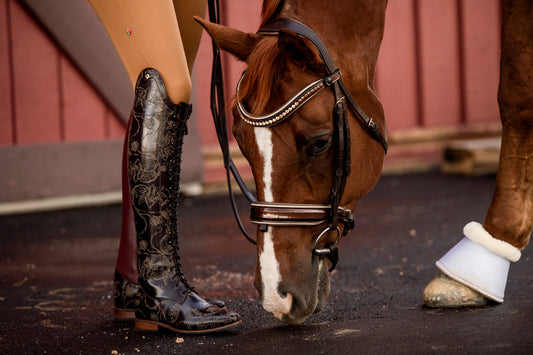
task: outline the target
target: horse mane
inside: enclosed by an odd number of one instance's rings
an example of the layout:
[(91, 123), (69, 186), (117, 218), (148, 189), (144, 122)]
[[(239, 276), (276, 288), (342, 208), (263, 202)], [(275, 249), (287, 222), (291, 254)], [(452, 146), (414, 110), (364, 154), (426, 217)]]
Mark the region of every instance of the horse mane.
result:
[[(248, 67), (246, 73), (239, 90), (239, 99), (243, 102), (254, 98), (253, 106), (249, 109), (252, 114), (259, 114), (264, 111), (266, 106), (273, 94), (273, 90), (277, 87), (284, 67), (284, 61), (278, 48), (277, 41), (277, 37), (271, 36), (266, 36), (259, 41), (254, 49), (250, 54), (247, 60)], [(262, 12), (261, 27), (278, 14), (282, 6), (283, 0), (264, 0), (262, 7)]]
[(262, 6), (262, 14), (261, 27), (265, 25), (270, 19), (277, 15), (280, 11), (282, 6), (283, 0), (264, 0)]
[(262, 113), (272, 96), (274, 88), (277, 88), (284, 66), (284, 61), (277, 45), (277, 37), (271, 36), (263, 38), (259, 41), (247, 60), (248, 67), (246, 70), (245, 76), (242, 81), (238, 92), (239, 100), (244, 103), (254, 98), (252, 107), (248, 108), (251, 113), (255, 115)]

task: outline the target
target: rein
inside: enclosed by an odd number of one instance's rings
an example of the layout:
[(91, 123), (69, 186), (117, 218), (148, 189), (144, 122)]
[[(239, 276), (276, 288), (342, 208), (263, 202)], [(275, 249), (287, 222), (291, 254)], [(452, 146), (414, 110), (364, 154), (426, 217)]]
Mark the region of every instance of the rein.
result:
[[(256, 243), (255, 239), (250, 236), (244, 227), (239, 215), (231, 182), (231, 176), (232, 174), (239, 187), (249, 202), (257, 201), (256, 197), (250, 192), (239, 173), (230, 156), (228, 136), (226, 122), (226, 115), (222, 69), (220, 55), (220, 51), (214, 40), (212, 40), (213, 60), (211, 80), (210, 105), (211, 110), (219, 144), (222, 152), (229, 194), (233, 212), (239, 228), (248, 241), (255, 245)], [(209, 0), (208, 4), (209, 18), (212, 23), (220, 23), (220, 9), (218, 0)]]
[[(338, 252), (337, 245), (342, 235), (346, 235), (354, 226), (354, 218), (350, 209), (339, 206), (351, 168), (349, 126), (346, 114), (347, 108), (346, 101), (370, 136), (381, 144), (386, 153), (388, 147), (386, 141), (379, 131), (377, 123), (367, 116), (359, 107), (342, 81), (340, 70), (335, 65), (325, 45), (316, 33), (302, 23), (289, 19), (278, 19), (266, 25), (256, 33), (267, 36), (277, 36), (280, 30), (289, 30), (311, 41), (318, 50), (324, 62), (327, 72), (326, 76), (308, 85), (281, 107), (272, 113), (261, 116), (254, 116), (247, 111), (238, 97), (239, 87), (245, 73), (241, 77), (237, 86), (237, 108), (241, 118), (248, 124), (257, 127), (270, 127), (278, 124), (289, 118), (292, 114), (323, 89), (331, 88), (335, 97), (334, 118), (335, 158), (335, 176), (328, 205), (298, 204), (257, 201), (256, 197), (249, 191), (230, 157), (225, 111), (220, 53), (217, 46), (213, 40), (213, 64), (211, 86), (211, 108), (219, 142), (223, 155), (231, 203), (239, 227), (247, 239), (254, 244), (257, 243), (246, 231), (239, 216), (231, 183), (231, 174), (250, 203), (250, 216), (252, 223), (259, 225), (260, 231), (266, 232), (269, 226), (313, 226), (328, 223), (327, 227), (316, 237), (313, 248), (313, 254), (331, 259), (330, 272), (334, 269), (338, 261)], [(219, 23), (219, 13), (218, 0), (209, 0), (209, 13), (211, 22)], [(330, 232), (335, 232), (337, 235), (334, 243), (321, 248), (319, 247), (321, 239)], [(340, 231), (339, 223), (344, 224), (343, 232)]]

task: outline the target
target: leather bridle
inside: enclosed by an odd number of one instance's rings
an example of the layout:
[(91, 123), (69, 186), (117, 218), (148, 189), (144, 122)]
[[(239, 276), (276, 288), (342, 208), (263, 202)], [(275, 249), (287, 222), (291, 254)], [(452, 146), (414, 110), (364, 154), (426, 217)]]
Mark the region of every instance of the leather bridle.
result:
[[(319, 92), (327, 88), (332, 90), (335, 100), (333, 119), (335, 150), (335, 174), (328, 205), (285, 203), (258, 201), (247, 188), (229, 156), (229, 151), (223, 104), (224, 103), (220, 61), (218, 49), (213, 41), (214, 61), (212, 78), (211, 107), (219, 140), (223, 153), (227, 175), (230, 197), (235, 215), (240, 228), (248, 240), (255, 244), (255, 240), (247, 233), (240, 220), (231, 187), (230, 170), (241, 189), (250, 202), (250, 218), (253, 223), (259, 225), (262, 232), (266, 232), (269, 226), (284, 227), (307, 226), (316, 226), (327, 223), (325, 229), (316, 236), (313, 248), (314, 255), (330, 258), (331, 263), (330, 272), (334, 269), (338, 260), (338, 252), (337, 245), (342, 235), (346, 235), (354, 226), (354, 219), (352, 211), (340, 205), (351, 166), (350, 155), (350, 133), (346, 113), (348, 105), (369, 135), (381, 144), (386, 153), (388, 147), (386, 141), (379, 130), (377, 123), (366, 115), (359, 107), (343, 83), (341, 75), (325, 45), (318, 35), (305, 25), (295, 20), (282, 18), (269, 22), (256, 33), (266, 36), (277, 36), (281, 30), (289, 30), (309, 40), (318, 50), (324, 62), (326, 73), (324, 77), (308, 85), (281, 107), (270, 114), (259, 116), (254, 116), (246, 110), (244, 103), (239, 100), (239, 85), (245, 75), (244, 71), (237, 87), (237, 109), (242, 120), (251, 126), (260, 127), (272, 127), (284, 121)], [(337, 234), (334, 243), (321, 247), (321, 240), (329, 231)], [(210, 19), (214, 22), (218, 20), (216, 11), (210, 7)], [(342, 234), (339, 224), (343, 225)]]

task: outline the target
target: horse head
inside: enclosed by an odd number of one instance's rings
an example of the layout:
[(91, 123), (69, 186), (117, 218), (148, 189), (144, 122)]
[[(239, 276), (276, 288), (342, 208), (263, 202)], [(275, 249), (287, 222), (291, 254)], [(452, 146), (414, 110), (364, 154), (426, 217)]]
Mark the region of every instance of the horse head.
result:
[[(371, 190), (380, 175), (385, 150), (376, 139), (372, 139), (351, 110), (346, 111), (346, 128), (351, 134), (343, 136), (349, 141), (341, 144), (335, 115), (341, 100), (327, 84), (340, 78), (327, 72), (322, 57), (316, 47), (305, 38), (289, 30), (282, 30), (275, 36), (247, 33), (197, 19), (220, 47), (249, 65), (238, 85), (234, 110), (233, 133), (242, 152), (252, 168), (259, 203), (252, 206), (252, 216), (257, 224), (257, 264), (254, 283), (260, 295), (264, 309), (282, 322), (297, 324), (322, 309), (330, 290), (329, 270), (336, 261), (332, 256), (342, 235), (350, 228), (349, 221), (359, 199)], [(366, 56), (353, 56), (357, 66), (340, 67), (347, 86), (357, 99), (360, 107), (384, 130), (383, 109), (373, 90), (373, 63), (360, 62)], [(339, 166), (347, 163), (342, 190), (339, 197)], [(336, 188), (338, 203), (331, 202)], [(365, 68), (363, 73), (353, 71), (359, 67)], [(340, 152), (346, 158), (339, 164)], [(331, 207), (332, 203), (340, 205), (338, 210)], [(315, 89), (323, 81), (324, 87)], [(332, 46), (332, 56), (337, 57)], [(333, 218), (337, 223), (331, 225)]]

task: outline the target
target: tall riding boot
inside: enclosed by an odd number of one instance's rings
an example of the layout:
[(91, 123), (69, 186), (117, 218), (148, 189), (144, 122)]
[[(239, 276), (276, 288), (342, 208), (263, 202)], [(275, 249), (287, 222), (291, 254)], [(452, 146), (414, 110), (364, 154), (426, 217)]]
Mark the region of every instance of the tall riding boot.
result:
[(134, 312), (135, 306), (136, 295), (138, 288), (137, 282), (138, 278), (137, 261), (137, 249), (135, 228), (133, 220), (133, 214), (130, 196), (127, 167), (128, 163), (128, 132), (125, 138), (122, 161), (122, 219), (121, 234), (114, 278), (114, 316), (116, 320), (134, 320), (135, 316)]
[(240, 316), (224, 307), (212, 304), (200, 297), (188, 283), (181, 270), (178, 243), (176, 210), (179, 188), (179, 182), (183, 137), (186, 132), (186, 123), (191, 111), (191, 106), (184, 103), (176, 105), (168, 98), (162, 79), (156, 69), (146, 68), (140, 75), (136, 83), (135, 102), (129, 134), (128, 161), (129, 183), (137, 236), (139, 287), (135, 310), (135, 329), (143, 331), (156, 331), (161, 327), (180, 333), (207, 333), (232, 328), (241, 322)]
[[(135, 227), (133, 219), (133, 213), (130, 195), (127, 166), (128, 168), (128, 148), (129, 142), (128, 138), (129, 124), (125, 139), (123, 148), (122, 167), (122, 217), (121, 234), (114, 278), (113, 290), (114, 306), (114, 318), (119, 321), (131, 321), (135, 319), (135, 301), (137, 297), (138, 283), (137, 247)], [(224, 307), (224, 301), (213, 299), (207, 299), (208, 302), (219, 307)]]

